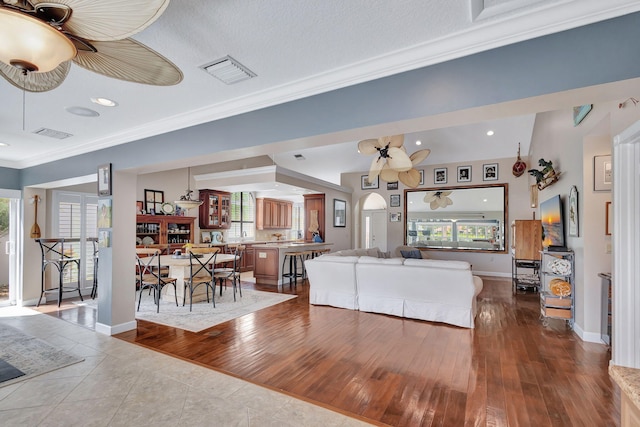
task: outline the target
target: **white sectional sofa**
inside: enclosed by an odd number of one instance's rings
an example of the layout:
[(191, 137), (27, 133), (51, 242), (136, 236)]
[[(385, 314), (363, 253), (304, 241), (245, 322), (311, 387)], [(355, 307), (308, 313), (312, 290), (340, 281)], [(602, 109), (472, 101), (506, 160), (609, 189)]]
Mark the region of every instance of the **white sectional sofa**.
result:
[(310, 303), (316, 305), (324, 305), (445, 323), (473, 329), (476, 312), (476, 298), (482, 289), (482, 279), (472, 275), (470, 263), (460, 261), (446, 261), (425, 259), (381, 258), (365, 256), (336, 256), (327, 254), (305, 262), (310, 285)]

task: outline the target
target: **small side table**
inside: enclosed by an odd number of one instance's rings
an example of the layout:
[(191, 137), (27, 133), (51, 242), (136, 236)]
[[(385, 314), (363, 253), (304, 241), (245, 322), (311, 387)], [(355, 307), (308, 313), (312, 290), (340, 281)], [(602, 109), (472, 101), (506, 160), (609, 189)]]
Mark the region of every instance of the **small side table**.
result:
[[(41, 274), (41, 294), (37, 304), (39, 307), (42, 297), (47, 293), (57, 292), (58, 296), (58, 307), (60, 307), (63, 292), (73, 292), (77, 291), (82, 301), (83, 299), (80, 287), (80, 270), (81, 258), (73, 256), (73, 252), (68, 252), (71, 248), (68, 243), (79, 243), (80, 239), (72, 239), (56, 238), (44, 239), (35, 239), (40, 245), (42, 257)], [(46, 268), (50, 265), (55, 266), (59, 274), (59, 283), (57, 288), (45, 289), (45, 276)], [(76, 266), (78, 275), (77, 286), (64, 286), (63, 283), (64, 272), (66, 268), (72, 269), (74, 264)], [(67, 247), (65, 250), (65, 243)]]

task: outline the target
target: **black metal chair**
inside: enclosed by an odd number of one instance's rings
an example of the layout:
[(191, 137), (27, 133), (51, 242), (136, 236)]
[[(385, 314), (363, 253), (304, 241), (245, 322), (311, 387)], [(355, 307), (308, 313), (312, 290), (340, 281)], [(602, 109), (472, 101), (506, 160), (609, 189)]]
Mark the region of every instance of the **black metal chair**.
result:
[(240, 283), (240, 268), (242, 257), (246, 248), (246, 245), (237, 245), (233, 252), (234, 258), (232, 267), (228, 267), (216, 268), (214, 271), (214, 278), (220, 282), (220, 295), (222, 295), (222, 286), (227, 280), (231, 280), (232, 282), (234, 301), (236, 301), (236, 290), (238, 290), (241, 298), (242, 294)]
[(206, 286), (207, 304), (209, 301), (209, 288), (212, 292), (211, 300), (215, 309), (215, 281), (214, 276), (215, 260), (219, 249), (210, 247), (204, 248), (192, 248), (188, 249), (190, 261), (190, 272), (189, 277), (184, 279), (183, 306), (185, 305), (187, 288), (188, 288), (190, 297), (190, 311), (192, 311), (193, 299), (194, 291), (201, 285)]

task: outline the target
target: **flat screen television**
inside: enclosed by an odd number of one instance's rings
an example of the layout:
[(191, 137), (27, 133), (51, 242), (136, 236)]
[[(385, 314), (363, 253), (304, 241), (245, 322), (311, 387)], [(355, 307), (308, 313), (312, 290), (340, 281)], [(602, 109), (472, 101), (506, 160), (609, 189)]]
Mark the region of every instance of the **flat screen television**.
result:
[(545, 201), (540, 204), (540, 212), (543, 231), (543, 246), (548, 249), (551, 246), (565, 247), (564, 226), (564, 221), (562, 203), (560, 196), (558, 195)]

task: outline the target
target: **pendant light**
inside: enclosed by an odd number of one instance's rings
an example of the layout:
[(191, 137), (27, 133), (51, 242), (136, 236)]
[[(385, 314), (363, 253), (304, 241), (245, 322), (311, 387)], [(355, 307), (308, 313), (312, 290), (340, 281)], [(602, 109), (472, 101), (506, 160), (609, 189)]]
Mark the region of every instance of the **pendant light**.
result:
[(192, 190), (190, 190), (190, 166), (188, 169), (188, 184), (187, 189), (185, 195), (181, 196), (180, 199), (175, 201), (174, 204), (182, 209), (187, 210), (198, 207), (203, 204), (203, 201), (198, 200), (194, 200), (191, 198)]

